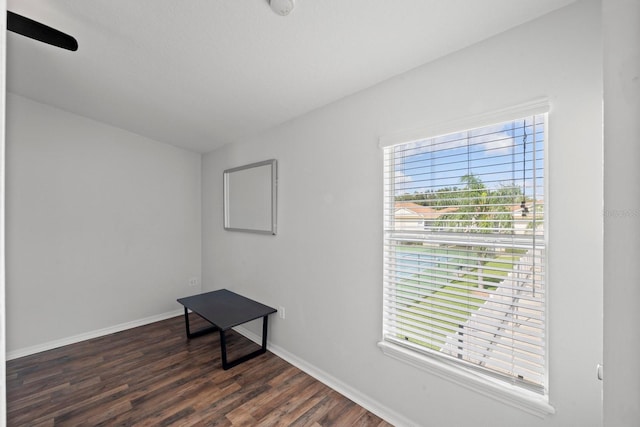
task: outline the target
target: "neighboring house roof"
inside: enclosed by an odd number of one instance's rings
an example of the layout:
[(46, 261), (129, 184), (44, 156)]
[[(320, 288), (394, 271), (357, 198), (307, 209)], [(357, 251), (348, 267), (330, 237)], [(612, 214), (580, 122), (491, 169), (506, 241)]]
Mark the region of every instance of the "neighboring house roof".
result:
[(397, 202), (395, 205), (395, 217), (428, 219), (435, 219), (446, 213), (453, 212), (458, 209), (454, 207), (449, 207), (441, 209), (437, 209), (427, 206), (423, 206), (413, 202)]
[[(448, 207), (440, 209), (436, 209), (432, 207), (425, 206), (412, 202), (395, 202), (395, 217), (405, 218), (426, 219), (436, 219), (447, 213), (455, 212), (459, 209), (455, 207)], [(521, 213), (522, 209), (520, 204), (517, 204), (507, 207), (514, 215)], [(525, 204), (529, 210), (532, 210), (533, 202), (529, 201)], [(543, 205), (542, 200), (535, 203), (539, 206)]]

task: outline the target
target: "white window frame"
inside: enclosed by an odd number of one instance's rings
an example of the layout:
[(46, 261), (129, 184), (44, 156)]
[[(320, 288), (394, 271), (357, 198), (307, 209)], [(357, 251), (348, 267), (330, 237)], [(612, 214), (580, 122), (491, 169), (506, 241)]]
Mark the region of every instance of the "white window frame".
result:
[[(546, 349), (545, 365), (546, 369), (545, 392), (540, 394), (506, 382), (485, 374), (478, 370), (469, 368), (455, 361), (431, 356), (383, 339), (377, 344), (384, 354), (461, 386), (480, 393), (539, 417), (555, 413), (555, 408), (549, 403), (549, 380), (548, 373), (549, 361), (548, 314), (549, 298), (545, 298), (546, 321), (545, 325)], [(551, 109), (548, 99), (538, 99), (508, 108), (438, 124), (432, 124), (383, 136), (379, 140), (379, 146), (383, 149), (391, 146), (423, 140), (432, 137), (490, 125), (534, 115), (549, 113)], [(548, 177), (548, 156), (549, 136), (547, 119), (545, 122), (544, 161), (545, 177)], [(548, 231), (548, 198), (544, 203), (544, 228)], [(544, 179), (544, 193), (548, 195), (549, 179)], [(549, 232), (546, 230), (544, 239), (548, 249)], [(549, 283), (547, 276), (544, 282)]]

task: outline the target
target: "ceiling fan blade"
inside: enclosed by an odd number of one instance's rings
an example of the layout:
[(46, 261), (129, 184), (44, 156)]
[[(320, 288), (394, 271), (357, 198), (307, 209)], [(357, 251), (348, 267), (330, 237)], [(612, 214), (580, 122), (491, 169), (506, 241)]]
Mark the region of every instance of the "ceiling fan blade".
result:
[(39, 41), (72, 51), (78, 50), (78, 44), (75, 38), (69, 35), (38, 22), (12, 12), (7, 10), (7, 28), (8, 30)]

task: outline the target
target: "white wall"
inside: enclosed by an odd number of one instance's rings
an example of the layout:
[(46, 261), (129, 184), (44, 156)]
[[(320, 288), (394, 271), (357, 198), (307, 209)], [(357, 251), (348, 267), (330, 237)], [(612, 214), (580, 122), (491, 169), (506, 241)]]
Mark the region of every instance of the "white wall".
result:
[[(415, 425), (572, 426), (601, 426), (601, 384), (595, 377), (595, 367), (602, 357), (602, 287), (603, 265), (602, 236), (602, 66), (600, 2), (586, 0), (311, 113), (268, 132), (205, 155), (203, 162), (203, 287), (208, 290), (226, 287), (287, 311), (285, 321), (274, 316), (269, 328), (271, 344), (381, 406), (383, 411), (401, 421), (411, 420)], [(557, 412), (542, 419), (482, 396), (383, 355), (376, 345), (381, 336), (382, 276), (382, 153), (377, 144), (380, 136), (507, 107), (545, 96), (551, 101), (548, 156), (549, 256), (549, 299), (550, 401)], [(273, 157), (279, 160), (279, 189), (278, 236), (264, 236), (223, 231), (222, 222), (222, 170)]]
[(179, 310), (175, 298), (195, 292), (188, 285), (188, 278), (201, 276), (201, 220), (200, 187), (201, 156), (35, 102), (9, 93), (7, 103), (6, 251), (7, 261), (7, 353), (11, 354), (110, 327)]
[[(0, 378), (5, 378), (6, 374), (6, 342), (5, 287), (5, 253), (4, 255), (5, 241), (4, 209), (5, 201), (5, 134), (4, 130), (5, 120), (6, 54), (6, 20), (1, 20), (0, 25)], [(6, 391), (5, 380), (0, 385), (0, 424), (6, 420)], [(0, 0), (0, 12), (6, 15), (6, 0)]]
[(604, 66), (604, 136), (605, 142), (604, 159), (605, 204), (604, 215), (604, 281), (605, 285), (604, 312), (604, 420), (607, 427), (637, 427), (640, 423), (640, 365), (637, 358), (640, 353), (640, 311), (637, 306), (640, 299), (640, 223), (640, 171), (638, 164), (640, 153), (640, 3), (636, 0), (604, 0), (603, 5)]

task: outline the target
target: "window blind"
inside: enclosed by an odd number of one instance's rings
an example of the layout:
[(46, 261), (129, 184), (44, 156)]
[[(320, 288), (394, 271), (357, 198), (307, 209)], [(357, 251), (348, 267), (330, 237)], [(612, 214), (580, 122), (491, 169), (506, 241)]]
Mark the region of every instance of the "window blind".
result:
[(541, 393), (546, 391), (545, 252), (544, 146), (546, 113), (441, 136), (384, 147), (384, 273), (383, 340), (501, 379)]

